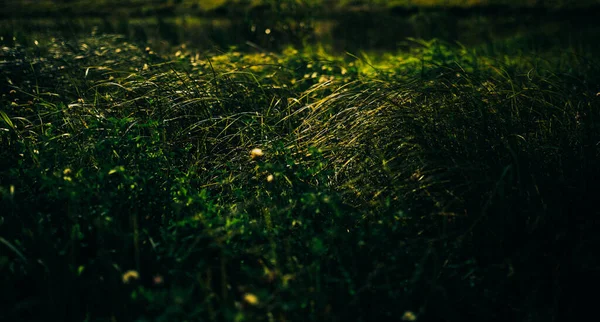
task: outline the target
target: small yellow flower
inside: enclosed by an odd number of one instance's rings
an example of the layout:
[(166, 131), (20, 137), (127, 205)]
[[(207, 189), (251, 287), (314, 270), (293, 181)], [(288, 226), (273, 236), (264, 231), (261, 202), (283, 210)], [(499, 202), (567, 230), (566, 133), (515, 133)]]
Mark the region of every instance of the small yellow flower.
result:
[(64, 168), (63, 174), (66, 176), (70, 175), (72, 172), (70, 168), (66, 168), (65, 170)]
[(411, 311), (407, 311), (403, 314), (402, 319), (404, 321), (416, 321), (417, 319), (416, 315)]
[(269, 175), (268, 175), (266, 180), (270, 183), (271, 182), (274, 180), (274, 176), (271, 174)]
[(250, 153), (252, 159), (257, 159), (263, 156), (264, 155), (263, 151), (259, 148), (254, 148)]
[(128, 271), (124, 273), (122, 277), (123, 283), (127, 284), (131, 281), (136, 280), (140, 279), (138, 278), (140, 277), (138, 272), (134, 270), (128, 270)]
[(257, 296), (251, 293), (246, 293), (243, 298), (245, 302), (251, 305), (257, 305), (259, 304), (259, 300)]

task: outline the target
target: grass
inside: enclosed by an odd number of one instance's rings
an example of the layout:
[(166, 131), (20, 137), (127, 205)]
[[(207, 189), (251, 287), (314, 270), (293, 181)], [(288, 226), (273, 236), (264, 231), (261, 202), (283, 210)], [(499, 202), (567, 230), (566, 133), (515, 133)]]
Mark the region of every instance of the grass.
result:
[(303, 15), (338, 14), (344, 15), (353, 12), (371, 12), (394, 11), (400, 13), (410, 13), (415, 11), (448, 9), (460, 11), (487, 11), (496, 13), (500, 10), (508, 14), (513, 14), (521, 10), (531, 10), (541, 12), (561, 10), (578, 10), (577, 15), (588, 14), (587, 10), (597, 10), (600, 3), (596, 0), (580, 0), (576, 1), (562, 0), (555, 0), (551, 1), (539, 0), (516, 1), (512, 0), (349, 0), (333, 1), (311, 0), (189, 0), (126, 0), (121, 1), (109, 0), (94, 1), (86, 0), (65, 1), (49, 0), (30, 1), (24, 0), (8, 0), (5, 5), (3, 13), (5, 18), (39, 16), (46, 17), (50, 15), (71, 18), (75, 16), (110, 16), (116, 14), (122, 15), (145, 16), (183, 14), (210, 15), (237, 14), (243, 16), (249, 13), (262, 16), (266, 13), (277, 14), (283, 12), (287, 15), (294, 15), (299, 13)]
[(594, 253), (597, 242), (597, 209), (593, 191), (599, 172), (600, 64), (594, 59), (595, 45), (584, 42), (565, 48), (535, 36), (509, 39), (497, 43), (468, 48), (437, 41), (413, 40), (409, 50), (392, 54), (332, 55), (318, 48), (287, 49), (279, 53), (199, 53), (184, 46), (160, 53), (117, 36), (103, 35), (66, 43), (58, 39), (2, 47), (0, 118), (0, 250), (2, 320), (51, 320), (364, 321), (398, 320), (449, 321), (546, 321), (577, 317), (593, 304), (579, 288), (591, 285), (599, 265)]

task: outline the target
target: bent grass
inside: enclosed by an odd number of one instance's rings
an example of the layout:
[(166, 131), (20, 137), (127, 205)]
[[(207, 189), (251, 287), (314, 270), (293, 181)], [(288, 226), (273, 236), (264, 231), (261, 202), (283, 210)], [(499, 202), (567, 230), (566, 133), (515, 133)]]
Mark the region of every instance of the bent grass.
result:
[[(588, 253), (593, 227), (582, 227), (571, 218), (591, 205), (589, 187), (598, 171), (598, 65), (591, 56), (542, 52), (531, 56), (497, 54), (481, 48), (466, 49), (435, 41), (421, 41), (409, 52), (385, 55), (339, 57), (289, 49), (283, 54), (222, 54), (203, 56), (181, 47), (172, 55), (155, 53), (114, 36), (100, 36), (73, 43), (49, 42), (34, 51), (19, 46), (1, 49), (8, 62), (3, 65), (1, 125), (2, 165), (0, 180), (2, 203), (0, 246), (12, 251), (0, 256), (4, 302), (14, 309), (1, 312), (6, 319), (53, 317), (60, 319), (137, 319), (268, 320), (425, 319), (459, 320), (489, 317), (490, 312), (499, 312), (498, 319), (546, 320), (573, 306), (556, 285), (568, 285), (583, 262), (561, 269), (568, 259), (563, 249), (578, 248)], [(561, 247), (547, 243), (558, 239)]]

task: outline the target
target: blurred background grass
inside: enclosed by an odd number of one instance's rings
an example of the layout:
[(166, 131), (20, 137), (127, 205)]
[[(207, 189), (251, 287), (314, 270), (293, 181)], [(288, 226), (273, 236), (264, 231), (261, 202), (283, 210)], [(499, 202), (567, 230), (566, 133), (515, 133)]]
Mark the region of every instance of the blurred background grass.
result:
[(245, 12), (253, 10), (267, 10), (273, 7), (283, 7), (313, 11), (313, 13), (325, 14), (329, 13), (362, 10), (412, 10), (420, 8), (442, 8), (487, 9), (495, 10), (505, 8), (523, 9), (532, 8), (545, 10), (574, 9), (597, 7), (600, 3), (596, 0), (526, 0), (522, 1), (506, 0), (365, 0), (350, 0), (330, 1), (308, 0), (281, 1), (265, 0), (133, 0), (119, 1), (103, 0), (99, 1), (77, 0), (42, 0), (38, 1), (16, 0), (8, 0), (3, 3), (3, 16), (47, 14), (51, 13), (55, 14), (94, 15), (102, 15), (109, 14), (115, 11), (126, 12), (130, 14), (177, 13), (190, 13), (203, 14), (210, 13)]

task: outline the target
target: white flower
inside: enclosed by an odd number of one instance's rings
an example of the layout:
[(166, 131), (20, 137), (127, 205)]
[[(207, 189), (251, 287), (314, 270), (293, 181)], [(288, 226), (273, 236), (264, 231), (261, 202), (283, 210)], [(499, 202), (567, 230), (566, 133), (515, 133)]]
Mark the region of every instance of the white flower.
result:
[(251, 150), (250, 155), (252, 159), (256, 159), (260, 158), (264, 155), (263, 151), (259, 148), (255, 148)]

